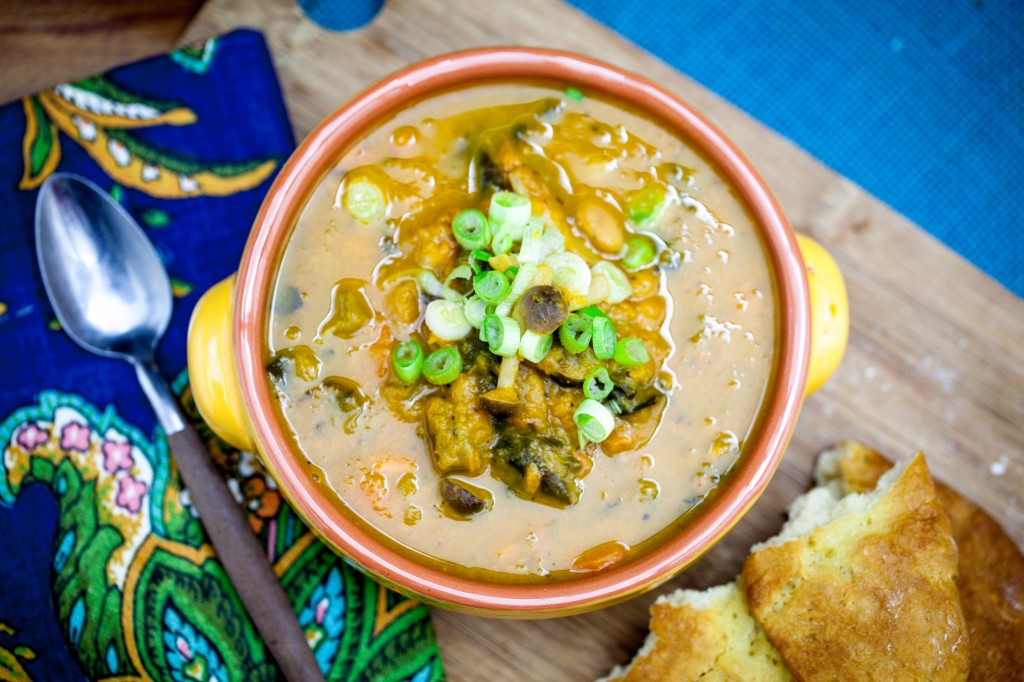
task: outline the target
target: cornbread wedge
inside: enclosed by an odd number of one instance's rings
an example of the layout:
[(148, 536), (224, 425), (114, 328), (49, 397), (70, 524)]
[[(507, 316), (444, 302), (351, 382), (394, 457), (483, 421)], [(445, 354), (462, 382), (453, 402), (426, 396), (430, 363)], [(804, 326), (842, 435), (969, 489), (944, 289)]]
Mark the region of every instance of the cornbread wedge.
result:
[(827, 488), (816, 488), (793, 503), (790, 519), (777, 537), (755, 547), (743, 566), (742, 576), (751, 610), (797, 680), (964, 680), (969, 670), (968, 637), (957, 589), (957, 550), (922, 455), (918, 455), (882, 475), (874, 492), (837, 497)]
[(859, 452), (857, 457), (830, 456), (820, 460), (816, 488), (794, 501), (781, 534), (753, 548), (739, 581), (700, 592), (685, 589), (659, 598), (652, 607), (651, 633), (629, 667), (618, 667), (602, 682), (672, 680), (936, 680), (968, 678), (968, 636), (956, 587), (957, 551), (922, 455), (906, 460), (886, 475), (891, 463)]
[[(1024, 556), (1014, 542), (984, 510), (941, 483), (935, 482), (936, 494), (949, 519), (951, 530), (959, 551), (959, 570), (958, 589), (971, 644), (970, 680), (1024, 680)], [(857, 442), (846, 441), (820, 455), (814, 476), (819, 485), (827, 485), (841, 495), (869, 490), (893, 464), (881, 454)]]
[(763, 630), (753, 618), (740, 587), (736, 582), (702, 591), (682, 590), (660, 597), (652, 607), (651, 630), (643, 646), (627, 669), (619, 666), (600, 682), (651, 682), (665, 680), (736, 680), (764, 682), (792, 680), (777, 651), (766, 639)]

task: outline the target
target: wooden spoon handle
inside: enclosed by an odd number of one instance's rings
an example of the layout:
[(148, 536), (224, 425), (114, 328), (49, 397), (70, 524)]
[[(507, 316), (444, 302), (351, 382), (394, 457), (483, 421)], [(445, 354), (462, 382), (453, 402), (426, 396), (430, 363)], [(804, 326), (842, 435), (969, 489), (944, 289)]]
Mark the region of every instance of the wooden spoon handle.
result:
[(174, 459), (219, 558), (251, 618), (284, 676), (291, 682), (313, 682), (324, 679), (302, 629), (264, 551), (248, 523), (243, 511), (232, 495), (223, 477), (194, 428), (186, 424), (184, 429), (167, 437)]

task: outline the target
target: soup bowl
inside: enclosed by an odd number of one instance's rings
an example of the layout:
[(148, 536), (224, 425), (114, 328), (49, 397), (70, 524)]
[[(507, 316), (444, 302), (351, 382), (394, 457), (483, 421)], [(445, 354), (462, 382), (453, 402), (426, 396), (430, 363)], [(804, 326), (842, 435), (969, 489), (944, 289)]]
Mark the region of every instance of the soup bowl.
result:
[[(572, 614), (615, 603), (658, 585), (687, 566), (722, 538), (756, 501), (778, 466), (791, 435), (805, 394), (820, 385), (841, 359), (847, 329), (845, 292), (833, 261), (819, 246), (793, 233), (767, 186), (739, 151), (722, 134), (681, 99), (642, 77), (578, 55), (540, 49), (486, 48), (440, 56), (412, 66), (380, 81), (331, 114), (302, 142), (276, 178), (256, 218), (236, 275), (207, 291), (194, 311), (189, 334), (189, 368), (196, 405), (215, 432), (231, 444), (257, 453), (292, 506), (327, 545), (380, 582), (426, 603), (482, 615), (524, 618)], [(266, 373), (268, 316), (276, 269), (298, 217), (311, 194), (344, 153), (366, 133), (401, 110), (436, 93), (491, 82), (531, 82), (573, 87), (620, 101), (672, 132), (703, 156), (732, 187), (757, 228), (774, 283), (776, 341), (774, 363), (757, 422), (731, 472), (692, 518), (644, 553), (608, 569), (561, 581), (532, 583), (455, 574), (400, 549), (352, 513), (311, 476), (275, 408), (275, 397)]]

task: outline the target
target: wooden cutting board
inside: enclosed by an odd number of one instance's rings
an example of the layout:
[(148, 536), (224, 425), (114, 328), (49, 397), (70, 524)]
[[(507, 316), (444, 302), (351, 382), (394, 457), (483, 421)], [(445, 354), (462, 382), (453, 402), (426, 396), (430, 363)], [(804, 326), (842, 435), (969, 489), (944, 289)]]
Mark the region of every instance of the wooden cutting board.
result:
[[(512, 44), (560, 48), (587, 54), (648, 76), (691, 102), (738, 144), (767, 180), (796, 229), (817, 238), (832, 251), (846, 277), (852, 312), (850, 346), (840, 370), (823, 389), (807, 400), (789, 450), (771, 486), (739, 525), (701, 560), (662, 588), (616, 607), (569, 618), (519, 622), (484, 619), (437, 611), (435, 624), (446, 668), (452, 680), (587, 680), (603, 675), (615, 664), (627, 662), (645, 637), (649, 605), (657, 595), (680, 586), (703, 588), (733, 579), (750, 545), (778, 531), (787, 504), (808, 486), (814, 454), (840, 439), (857, 438), (899, 458), (923, 448), (933, 473), (988, 509), (1020, 544), (1024, 546), (1024, 302), (888, 207), (736, 108), (583, 14), (557, 0), (518, 0), (499, 4), (469, 0), (389, 0), (373, 24), (352, 32), (329, 32), (308, 21), (295, 2), (268, 0), (209, 0), (183, 38), (206, 38), (243, 25), (264, 30), (276, 63), (297, 137), (302, 138), (319, 120), (365, 86), (399, 68), (431, 55), (474, 46)], [(1003, 229), (979, 222), (979, 229)]]

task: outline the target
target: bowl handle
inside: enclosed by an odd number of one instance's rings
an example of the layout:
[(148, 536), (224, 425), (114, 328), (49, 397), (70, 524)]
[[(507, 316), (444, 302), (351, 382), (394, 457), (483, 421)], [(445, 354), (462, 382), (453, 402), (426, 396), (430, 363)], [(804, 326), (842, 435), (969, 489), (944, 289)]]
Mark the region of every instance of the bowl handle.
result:
[(849, 310), (846, 289), (842, 275), (834, 259), (819, 243), (799, 233), (797, 239), (805, 264), (809, 287), (812, 331), (811, 352), (805, 395), (809, 395), (815, 391), (834, 373), (841, 361), (847, 344), (849, 328)]
[(252, 452), (254, 445), (246, 422), (240, 384), (234, 359), (232, 326), (235, 276), (231, 275), (206, 291), (194, 307), (189, 325), (187, 343), (187, 359), (191, 389), (198, 410), (214, 433), (233, 447)]

